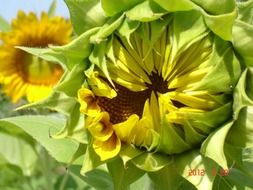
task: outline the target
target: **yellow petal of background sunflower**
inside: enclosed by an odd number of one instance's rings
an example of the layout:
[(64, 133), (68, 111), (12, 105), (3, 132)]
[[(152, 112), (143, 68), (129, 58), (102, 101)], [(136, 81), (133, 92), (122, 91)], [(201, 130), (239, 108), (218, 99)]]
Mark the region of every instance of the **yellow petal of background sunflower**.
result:
[(16, 19), (13, 20), (11, 24), (11, 30), (8, 32), (0, 32), (0, 39), (2, 42), (0, 45), (0, 72), (1, 80), (0, 82), (3, 86), (4, 91), (11, 99), (14, 103), (21, 99), (23, 96), (27, 96), (27, 101), (32, 102), (46, 98), (51, 92), (53, 87), (60, 79), (63, 73), (63, 69), (57, 64), (50, 62), (44, 61), (25, 52), (19, 49), (16, 49), (15, 46), (40, 47), (48, 47), (49, 44), (58, 45), (63, 45), (70, 41), (72, 32), (72, 28), (70, 22), (61, 17), (48, 17), (46, 13), (42, 13), (40, 19), (33, 13), (25, 14), (23, 11), (19, 11)]

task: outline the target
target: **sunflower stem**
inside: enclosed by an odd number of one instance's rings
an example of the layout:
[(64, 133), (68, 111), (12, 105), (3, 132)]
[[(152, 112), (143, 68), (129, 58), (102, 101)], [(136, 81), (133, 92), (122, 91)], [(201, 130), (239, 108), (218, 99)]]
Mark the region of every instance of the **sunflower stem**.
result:
[(42, 164), (42, 171), (45, 178), (46, 186), (47, 190), (54, 190), (54, 188), (52, 180), (51, 169), (50, 158), (46, 150), (43, 148), (40, 155), (40, 160)]
[(69, 177), (69, 174), (67, 173), (65, 173), (61, 182), (59, 190), (64, 190)]
[(35, 190), (35, 188), (34, 188), (30, 178), (28, 178), (26, 177), (25, 179), (29, 188), (31, 189), (29, 190)]

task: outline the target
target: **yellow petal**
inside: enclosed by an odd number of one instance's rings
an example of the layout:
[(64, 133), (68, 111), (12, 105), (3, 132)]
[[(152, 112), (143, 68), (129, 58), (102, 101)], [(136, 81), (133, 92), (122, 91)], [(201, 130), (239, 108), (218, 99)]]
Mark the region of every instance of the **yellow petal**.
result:
[(27, 85), (27, 93), (26, 91), (27, 100), (30, 102), (35, 102), (43, 99), (47, 97), (51, 94), (52, 90), (52, 87), (50, 86), (43, 86), (31, 85)]
[(173, 105), (173, 104), (168, 95), (168, 93), (164, 94), (162, 94), (158, 93), (158, 97), (159, 105), (160, 114), (161, 116), (167, 113), (172, 112), (177, 110), (177, 107)]
[[(152, 127), (150, 127), (150, 120), (147, 119), (149, 118), (143, 118), (138, 122), (138, 126), (137, 124), (136, 127), (132, 130), (131, 137), (133, 139), (133, 143), (138, 146), (144, 145), (143, 144), (145, 141), (146, 133), (148, 129), (152, 129)], [(146, 141), (148, 141), (147, 139)]]
[(171, 112), (165, 115), (166, 120), (170, 122), (171, 123), (181, 124), (183, 125), (184, 123), (186, 118), (183, 116), (186, 114), (179, 112)]
[(93, 144), (93, 148), (97, 155), (100, 157), (101, 161), (105, 161), (106, 160), (114, 157), (117, 156), (120, 151), (121, 147), (121, 142), (119, 138), (114, 134), (106, 141), (104, 141), (94, 140)]
[(80, 113), (81, 112), (88, 115), (96, 115), (100, 112), (100, 108), (97, 104), (95, 95), (94, 94), (91, 90), (84, 88), (83, 88), (78, 91), (78, 100), (81, 105), (80, 109)]
[(188, 116), (186, 116), (190, 113), (202, 113), (205, 111), (203, 110), (194, 108), (186, 107), (182, 107), (180, 108), (175, 111), (171, 112), (167, 114), (166, 114), (165, 118), (170, 122), (172, 123), (181, 124), (183, 125)]
[[(117, 65), (122, 69), (125, 71), (133, 73), (135, 76), (139, 76), (139, 79), (141, 79), (141, 81), (145, 81), (146, 83), (150, 83), (150, 81), (147, 75), (139, 64), (139, 62), (142, 62), (141, 58), (139, 56), (135, 56), (131, 54), (128, 52), (130, 47), (130, 49), (132, 49), (128, 44), (123, 42), (127, 47), (121, 45), (119, 41), (115, 38), (114, 41), (114, 50), (115, 56), (117, 59)], [(127, 49), (125, 48), (129, 48)]]
[(136, 127), (136, 123), (138, 122), (139, 118), (140, 117), (135, 114), (134, 114), (130, 116), (126, 121), (113, 125), (113, 128), (115, 132), (120, 139), (125, 142), (129, 142), (129, 144), (132, 140), (130, 135), (132, 131), (133, 128)]
[(187, 106), (194, 108), (208, 110), (214, 109), (219, 105), (216, 102), (210, 99), (204, 99), (189, 95), (185, 93), (177, 92), (169, 92), (168, 94), (171, 99), (179, 102)]
[(176, 88), (180, 87), (185, 86), (190, 83), (193, 83), (201, 80), (207, 73), (210, 69), (209, 67), (207, 68), (199, 69), (195, 71), (193, 71), (184, 75), (178, 76), (174, 78), (173, 78), (172, 82), (169, 83), (168, 87), (171, 88)]
[(112, 65), (108, 64), (108, 68), (110, 71), (110, 76), (113, 81), (118, 84), (127, 88), (132, 91), (136, 92), (146, 90), (144, 89), (148, 89), (147, 88), (145, 84), (146, 83), (141, 83), (138, 81), (137, 81), (127, 73), (119, 69), (112, 68), (115, 66), (110, 66)]
[[(154, 92), (151, 93), (150, 104), (150, 111), (152, 116), (153, 124), (154, 127), (153, 127), (155, 131), (160, 131), (160, 127), (161, 123), (160, 122), (160, 118), (159, 105), (157, 99), (157, 98)], [(145, 115), (144, 116), (145, 118)]]
[(113, 135), (113, 131), (111, 122), (110, 121), (109, 114), (106, 112), (102, 112), (97, 115), (97, 117), (87, 117), (86, 120), (86, 124), (85, 126), (87, 127), (91, 134), (96, 140), (101, 141), (106, 141)]
[(155, 129), (155, 128), (159, 128), (160, 123), (159, 112), (158, 104), (156, 96), (154, 92), (151, 93), (151, 98), (146, 100), (143, 111), (142, 118), (149, 118), (149, 124), (150, 128)]
[[(155, 67), (161, 77), (162, 73), (162, 68), (165, 63), (167, 63), (165, 59), (166, 57), (165, 58), (166, 47), (168, 50), (167, 46), (167, 42), (168, 43), (166, 39), (166, 32), (163, 32), (160, 40), (159, 40), (155, 43), (155, 47), (154, 60)], [(168, 59), (168, 56), (167, 57)]]
[(160, 135), (153, 129), (153, 124), (151, 124), (150, 118), (144, 117), (142, 118), (141, 118), (137, 124), (133, 129), (131, 132), (131, 137), (132, 141), (135, 145), (147, 148), (149, 150), (153, 149), (158, 146), (159, 140)]
[(112, 98), (116, 96), (117, 96), (117, 94), (115, 90), (110, 87), (108, 83), (103, 80), (104, 79), (99, 78), (99, 76), (98, 72), (93, 72), (89, 73), (86, 73), (87, 77), (88, 77), (87, 80), (88, 83), (95, 95), (100, 96), (106, 97), (111, 99)]

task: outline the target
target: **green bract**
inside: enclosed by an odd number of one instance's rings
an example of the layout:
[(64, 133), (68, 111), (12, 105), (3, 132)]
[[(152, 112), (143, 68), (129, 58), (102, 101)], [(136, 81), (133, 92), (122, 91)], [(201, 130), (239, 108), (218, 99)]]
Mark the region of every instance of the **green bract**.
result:
[[(84, 174), (105, 163), (113, 179), (115, 189), (137, 188), (139, 184), (135, 181), (140, 178), (139, 183), (147, 183), (148, 177), (152, 180), (147, 185), (156, 189), (239, 189), (245, 186), (253, 188), (252, 178), (253, 122), (253, 58), (253, 25), (252, 21), (253, 1), (237, 3), (232, 0), (211, 1), (191, 0), (145, 0), (131, 1), (121, 0), (81, 1), (65, 0), (69, 8), (74, 29), (79, 36), (69, 44), (61, 47), (52, 46), (48, 49), (33, 49), (21, 47), (22, 49), (51, 61), (57, 61), (66, 68), (65, 74), (51, 96), (44, 101), (28, 105), (25, 107), (48, 107), (64, 114), (67, 120), (64, 128), (52, 137), (57, 138), (72, 138), (80, 144), (78, 149), (72, 158), (72, 162), (83, 155), (83, 161), (81, 173)], [(238, 177), (244, 178), (246, 181), (237, 181)], [(93, 9), (97, 15), (93, 15)]]

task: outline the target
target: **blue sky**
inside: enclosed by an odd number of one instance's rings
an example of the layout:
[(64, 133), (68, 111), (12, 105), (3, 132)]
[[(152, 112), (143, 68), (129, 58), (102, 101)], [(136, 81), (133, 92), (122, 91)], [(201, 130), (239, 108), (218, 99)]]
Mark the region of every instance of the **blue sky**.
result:
[[(11, 19), (16, 17), (17, 11), (21, 9), (25, 11), (26, 12), (32, 11), (38, 13), (39, 13), (44, 10), (45, 11), (47, 11), (49, 8), (53, 0), (0, 0), (1, 4), (0, 9), (0, 15), (7, 20), (10, 21)], [(57, 4), (56, 15), (60, 15), (65, 17), (69, 17), (68, 9), (67, 8), (63, 0), (57, 0)]]

